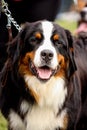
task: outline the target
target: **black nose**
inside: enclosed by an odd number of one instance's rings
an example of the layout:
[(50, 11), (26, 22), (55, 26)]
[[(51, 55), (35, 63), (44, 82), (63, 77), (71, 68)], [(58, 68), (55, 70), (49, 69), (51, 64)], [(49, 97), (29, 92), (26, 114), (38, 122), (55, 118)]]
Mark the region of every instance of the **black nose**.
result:
[(47, 61), (52, 60), (53, 56), (53, 52), (51, 50), (45, 49), (47, 50), (43, 50), (41, 53), (41, 58), (47, 62)]

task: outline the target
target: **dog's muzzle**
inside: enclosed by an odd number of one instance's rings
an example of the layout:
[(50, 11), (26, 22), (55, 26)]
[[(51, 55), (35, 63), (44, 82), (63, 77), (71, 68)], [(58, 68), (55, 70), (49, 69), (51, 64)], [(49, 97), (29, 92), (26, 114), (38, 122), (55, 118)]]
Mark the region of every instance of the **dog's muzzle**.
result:
[(51, 76), (52, 76), (56, 73), (58, 68), (54, 69), (52, 69), (51, 62), (53, 58), (54, 55), (52, 51), (50, 50), (46, 50), (48, 49), (41, 51), (40, 55), (41, 59), (41, 63), (39, 67), (36, 67), (34, 63), (31, 61), (30, 62), (30, 68), (32, 72), (36, 77), (37, 75), (37, 79), (38, 78), (41, 80), (49, 80)]

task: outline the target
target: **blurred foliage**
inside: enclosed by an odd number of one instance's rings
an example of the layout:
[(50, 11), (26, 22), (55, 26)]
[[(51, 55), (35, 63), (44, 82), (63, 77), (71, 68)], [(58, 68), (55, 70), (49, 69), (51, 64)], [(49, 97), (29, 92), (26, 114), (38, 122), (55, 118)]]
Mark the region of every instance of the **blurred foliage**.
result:
[(77, 22), (73, 21), (61, 20), (56, 20), (55, 22), (66, 29), (70, 30), (74, 35), (74, 31), (76, 30), (77, 26)]
[(7, 122), (4, 117), (3, 117), (1, 113), (0, 114), (0, 130), (7, 130)]

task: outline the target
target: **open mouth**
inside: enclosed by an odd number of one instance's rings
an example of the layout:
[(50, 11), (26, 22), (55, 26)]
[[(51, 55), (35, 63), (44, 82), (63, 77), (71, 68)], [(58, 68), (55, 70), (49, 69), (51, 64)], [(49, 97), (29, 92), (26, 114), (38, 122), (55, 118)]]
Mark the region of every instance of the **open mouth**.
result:
[(44, 67), (37, 68), (37, 73), (39, 78), (42, 79), (49, 79), (51, 76), (53, 72), (48, 66), (42, 66)]
[(80, 24), (78, 28), (77, 28), (75, 32), (76, 32), (76, 34), (80, 33), (81, 32), (87, 32), (87, 23), (84, 22)]
[(35, 76), (37, 76), (38, 79), (43, 80), (49, 80), (51, 76), (52, 76), (56, 73), (57, 69), (54, 70), (47, 65), (46, 65), (39, 67), (35, 67), (35, 66), (31, 61), (30, 64), (30, 68), (32, 72)]

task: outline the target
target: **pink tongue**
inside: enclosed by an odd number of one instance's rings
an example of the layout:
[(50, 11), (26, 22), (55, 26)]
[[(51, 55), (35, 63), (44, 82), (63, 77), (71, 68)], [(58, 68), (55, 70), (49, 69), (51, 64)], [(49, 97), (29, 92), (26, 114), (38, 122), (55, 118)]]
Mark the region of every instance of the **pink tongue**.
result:
[(82, 23), (78, 28), (76, 31), (77, 34), (81, 32), (87, 32), (87, 23)]
[(52, 73), (53, 72), (49, 69), (42, 69), (40, 68), (36, 71), (38, 71), (38, 74), (41, 79), (49, 79)]

